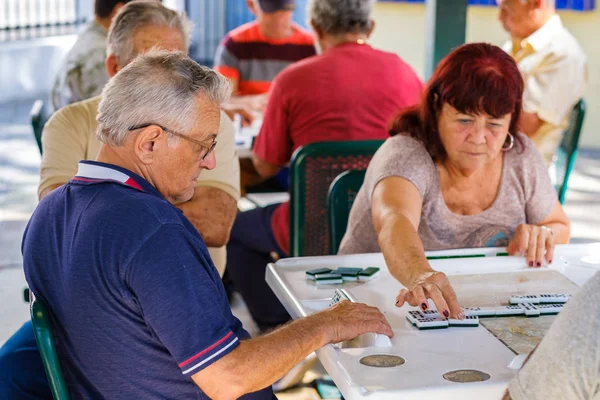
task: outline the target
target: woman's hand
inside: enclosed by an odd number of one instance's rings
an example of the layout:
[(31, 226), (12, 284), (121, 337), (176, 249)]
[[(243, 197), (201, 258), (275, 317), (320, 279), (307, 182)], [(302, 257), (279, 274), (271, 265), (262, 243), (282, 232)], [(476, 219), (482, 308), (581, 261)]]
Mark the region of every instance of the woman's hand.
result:
[(520, 224), (517, 228), (513, 237), (510, 241), (507, 249), (508, 255), (525, 255), (527, 264), (531, 267), (541, 267), (545, 263), (551, 264), (554, 252), (555, 242), (552, 230), (545, 226), (541, 226), (526, 224)]
[(401, 308), (406, 301), (412, 306), (419, 306), (424, 312), (428, 307), (428, 298), (433, 300), (439, 313), (447, 318), (449, 317), (463, 319), (464, 315), (461, 307), (458, 302), (456, 295), (446, 275), (441, 272), (432, 271), (423, 273), (417, 277), (409, 289), (402, 289), (397, 297), (396, 306)]

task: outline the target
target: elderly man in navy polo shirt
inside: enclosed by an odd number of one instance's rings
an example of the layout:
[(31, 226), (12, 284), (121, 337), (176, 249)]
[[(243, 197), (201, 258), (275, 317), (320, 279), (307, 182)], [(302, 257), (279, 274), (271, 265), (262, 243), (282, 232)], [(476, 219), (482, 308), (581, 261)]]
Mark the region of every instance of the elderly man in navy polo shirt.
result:
[(311, 352), (325, 344), (347, 340), (366, 332), (376, 332), (392, 336), (393, 332), (383, 314), (377, 309), (361, 304), (343, 302), (325, 311), (294, 322), (262, 337), (252, 339), (232, 314), (217, 271), (197, 230), (174, 205), (191, 199), (200, 172), (215, 167), (214, 147), (219, 129), (219, 106), (230, 94), (230, 84), (219, 74), (194, 62), (183, 53), (154, 51), (136, 58), (106, 85), (99, 108), (97, 137), (103, 142), (97, 161), (81, 161), (76, 177), (43, 199), (31, 218), (23, 239), (24, 272), (32, 291), (49, 305), (59, 354), (72, 398), (180, 399), (231, 398), (272, 399), (273, 395), (270, 385)]

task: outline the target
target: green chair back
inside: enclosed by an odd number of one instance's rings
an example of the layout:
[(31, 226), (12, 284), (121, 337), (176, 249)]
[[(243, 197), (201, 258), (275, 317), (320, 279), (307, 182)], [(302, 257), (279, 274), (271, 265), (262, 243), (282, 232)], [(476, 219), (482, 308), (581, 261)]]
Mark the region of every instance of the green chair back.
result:
[(290, 257), (329, 255), (331, 250), (327, 215), (327, 196), (331, 182), (341, 173), (347, 170), (365, 170), (374, 154), (384, 141), (345, 141), (312, 143), (297, 149), (292, 158), (290, 169)]
[(330, 187), (327, 200), (327, 209), (330, 232), (330, 240), (331, 254), (337, 254), (339, 246), (346, 231), (350, 212), (358, 192), (363, 183), (365, 177), (366, 171), (362, 170), (350, 170), (342, 173), (333, 181)]
[(571, 113), (568, 127), (565, 131), (555, 159), (554, 165), (556, 188), (560, 203), (564, 204), (569, 178), (575, 163), (577, 154), (580, 136), (583, 123), (586, 111), (586, 102), (582, 98), (575, 106)]
[(57, 352), (51, 325), (50, 321), (49, 310), (45, 303), (40, 299), (35, 297), (34, 293), (30, 291), (30, 311), (32, 323), (36, 340), (41, 356), (44, 367), (50, 386), (54, 400), (70, 400), (70, 396), (65, 382)]
[(42, 100), (36, 100), (33, 105), (30, 111), (30, 117), (34, 135), (37, 144), (41, 155), (42, 153), (42, 144), (41, 139), (44, 126), (50, 116), (46, 106)]

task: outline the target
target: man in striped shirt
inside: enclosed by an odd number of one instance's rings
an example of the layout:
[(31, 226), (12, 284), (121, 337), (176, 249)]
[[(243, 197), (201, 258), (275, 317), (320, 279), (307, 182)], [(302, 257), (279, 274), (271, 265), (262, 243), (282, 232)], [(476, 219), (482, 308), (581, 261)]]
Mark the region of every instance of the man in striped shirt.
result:
[(234, 29), (225, 36), (218, 48), (215, 59), (215, 69), (231, 80), (234, 88), (233, 96), (229, 103), (247, 106), (252, 109), (259, 111), (263, 111), (266, 104), (266, 95), (275, 76), (287, 66), (302, 59), (315, 55), (314, 40), (312, 34), (298, 25), (292, 22), (292, 14), (295, 7), (294, 0), (247, 0), (248, 6), (257, 19)]

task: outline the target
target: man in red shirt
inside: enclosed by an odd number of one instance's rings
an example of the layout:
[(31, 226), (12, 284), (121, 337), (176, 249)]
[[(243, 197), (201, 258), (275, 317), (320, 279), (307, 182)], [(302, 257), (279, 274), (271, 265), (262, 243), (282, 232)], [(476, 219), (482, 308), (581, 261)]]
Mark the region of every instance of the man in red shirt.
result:
[[(423, 85), (413, 70), (396, 55), (372, 48), (367, 42), (375, 23), (370, 17), (373, 2), (369, 0), (310, 0), (308, 10), (320, 54), (300, 61), (284, 69), (273, 82), (261, 130), (255, 141), (252, 160), (257, 173), (263, 178), (271, 177), (288, 164), (294, 151), (299, 147), (313, 142), (386, 139), (388, 123), (398, 110), (419, 103)], [(280, 257), (286, 257), (289, 249), (289, 204), (285, 203), (238, 214), (227, 248), (228, 270), (234, 286), (242, 295), (253, 317), (261, 329), (265, 330), (287, 321), (290, 317), (265, 282), (265, 268), (275, 253)]]

